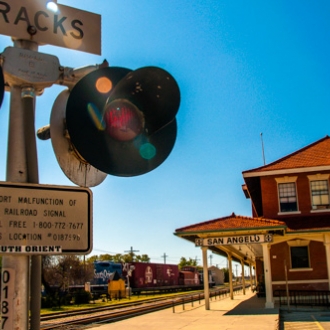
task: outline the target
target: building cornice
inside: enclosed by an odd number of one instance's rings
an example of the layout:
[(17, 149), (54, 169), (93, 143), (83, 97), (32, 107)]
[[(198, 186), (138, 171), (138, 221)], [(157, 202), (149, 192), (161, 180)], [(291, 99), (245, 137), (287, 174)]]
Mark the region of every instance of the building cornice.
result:
[[(229, 233), (244, 232), (249, 233), (253, 232), (254, 233), (258, 232), (262, 233), (263, 232), (267, 232), (277, 230), (284, 230), (286, 229), (286, 225), (280, 225), (274, 226), (276, 225), (272, 226), (254, 227), (227, 228), (229, 229), (222, 228), (210, 230), (203, 230), (185, 231), (175, 232), (174, 235), (183, 237), (186, 236), (210, 234), (215, 234), (221, 236), (228, 236)], [(223, 235), (220, 234), (223, 233), (227, 233)]]
[(245, 178), (254, 177), (268, 176), (279, 175), (286, 175), (296, 173), (318, 172), (325, 171), (330, 171), (330, 166), (326, 165), (328, 166), (321, 166), (309, 167), (297, 168), (287, 169), (273, 170), (265, 171), (267, 170), (262, 171), (250, 172), (243, 173), (243, 177)]

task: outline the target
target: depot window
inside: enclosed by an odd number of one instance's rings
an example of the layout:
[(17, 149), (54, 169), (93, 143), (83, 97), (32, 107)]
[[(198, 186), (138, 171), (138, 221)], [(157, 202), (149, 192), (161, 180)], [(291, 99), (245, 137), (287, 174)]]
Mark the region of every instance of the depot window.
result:
[(296, 190), (296, 186), (295, 182), (290, 182), (288, 183), (279, 183), (278, 186), (279, 202), (280, 208), (280, 212), (290, 212), (297, 211), (298, 209), (297, 197)]
[(309, 262), (309, 255), (308, 246), (301, 246), (297, 247), (292, 247), (290, 248), (291, 258), (291, 267), (292, 269), (299, 268), (308, 268), (310, 267)]
[(316, 181), (311, 181), (310, 183), (311, 187), (312, 203), (312, 208), (315, 209), (322, 209), (329, 208), (329, 194), (328, 181), (324, 180), (320, 180)]
[(290, 251), (291, 267), (291, 271), (307, 270), (311, 270), (309, 254), (309, 243), (311, 243), (307, 240), (302, 240), (298, 239), (296, 240), (286, 241), (289, 246)]
[(318, 174), (316, 175), (312, 175), (308, 176), (310, 183), (311, 205), (312, 210), (325, 210), (330, 208), (329, 191), (329, 175), (327, 174)]

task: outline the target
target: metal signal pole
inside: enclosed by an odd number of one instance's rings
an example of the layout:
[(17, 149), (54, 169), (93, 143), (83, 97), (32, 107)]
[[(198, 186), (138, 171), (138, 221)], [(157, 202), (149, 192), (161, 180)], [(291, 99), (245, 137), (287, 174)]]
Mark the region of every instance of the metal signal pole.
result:
[[(8, 135), (7, 166), (6, 180), (10, 182), (23, 183), (31, 182), (38, 183), (38, 169), (36, 155), (36, 145), (35, 138), (31, 138), (31, 132), (34, 132), (34, 95), (30, 93), (34, 90), (27, 87), (23, 88), (16, 86), (10, 86), (10, 92), (11, 96), (10, 103), (9, 131)], [(8, 289), (1, 295), (2, 317), (2, 329), (28, 329), (28, 323), (29, 267), (29, 256), (10, 256), (3, 256), (2, 267), (2, 290), (7, 287)], [(37, 51), (38, 46), (35, 42), (21, 41), (14, 41), (15, 47)], [(39, 290), (35, 293), (38, 294), (39, 308), (38, 312), (40, 315), (40, 281), (39, 283)], [(3, 281), (9, 277), (6, 283)], [(38, 277), (34, 280), (38, 281)]]

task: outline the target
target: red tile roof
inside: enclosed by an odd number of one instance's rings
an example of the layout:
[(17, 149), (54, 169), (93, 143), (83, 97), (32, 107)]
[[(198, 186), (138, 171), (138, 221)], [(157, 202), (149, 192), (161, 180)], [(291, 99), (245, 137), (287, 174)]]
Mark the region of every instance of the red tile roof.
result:
[(243, 174), (248, 173), (268, 171), (300, 168), (309, 167), (326, 166), (330, 166), (330, 136), (325, 136), (325, 137), (297, 151), (286, 156), (267, 165), (257, 168), (250, 170), (244, 171)]
[(236, 230), (267, 229), (270, 230), (281, 227), (290, 233), (304, 231), (317, 231), (330, 230), (330, 215), (325, 215), (299, 216), (293, 219), (291, 218), (283, 219), (282, 221), (271, 219), (241, 216), (236, 215), (233, 213), (232, 215), (191, 225), (177, 229), (176, 228), (175, 234), (182, 234), (223, 231)]
[(238, 216), (233, 213), (232, 215), (192, 225), (176, 229), (176, 233), (202, 232), (213, 231), (245, 229), (259, 229), (273, 227), (284, 227), (286, 226), (285, 222), (276, 220), (261, 218), (257, 218), (242, 216)]

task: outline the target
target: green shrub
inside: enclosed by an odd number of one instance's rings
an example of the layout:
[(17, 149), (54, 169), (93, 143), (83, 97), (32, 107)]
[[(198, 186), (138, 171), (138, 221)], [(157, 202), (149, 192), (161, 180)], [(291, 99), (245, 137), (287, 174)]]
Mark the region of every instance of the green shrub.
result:
[(78, 305), (81, 304), (88, 304), (89, 302), (92, 298), (90, 292), (85, 291), (83, 290), (84, 291), (79, 291), (74, 293), (74, 303)]
[(53, 299), (55, 298), (49, 295), (46, 296), (41, 298), (41, 308), (50, 308), (56, 305), (57, 302)]

